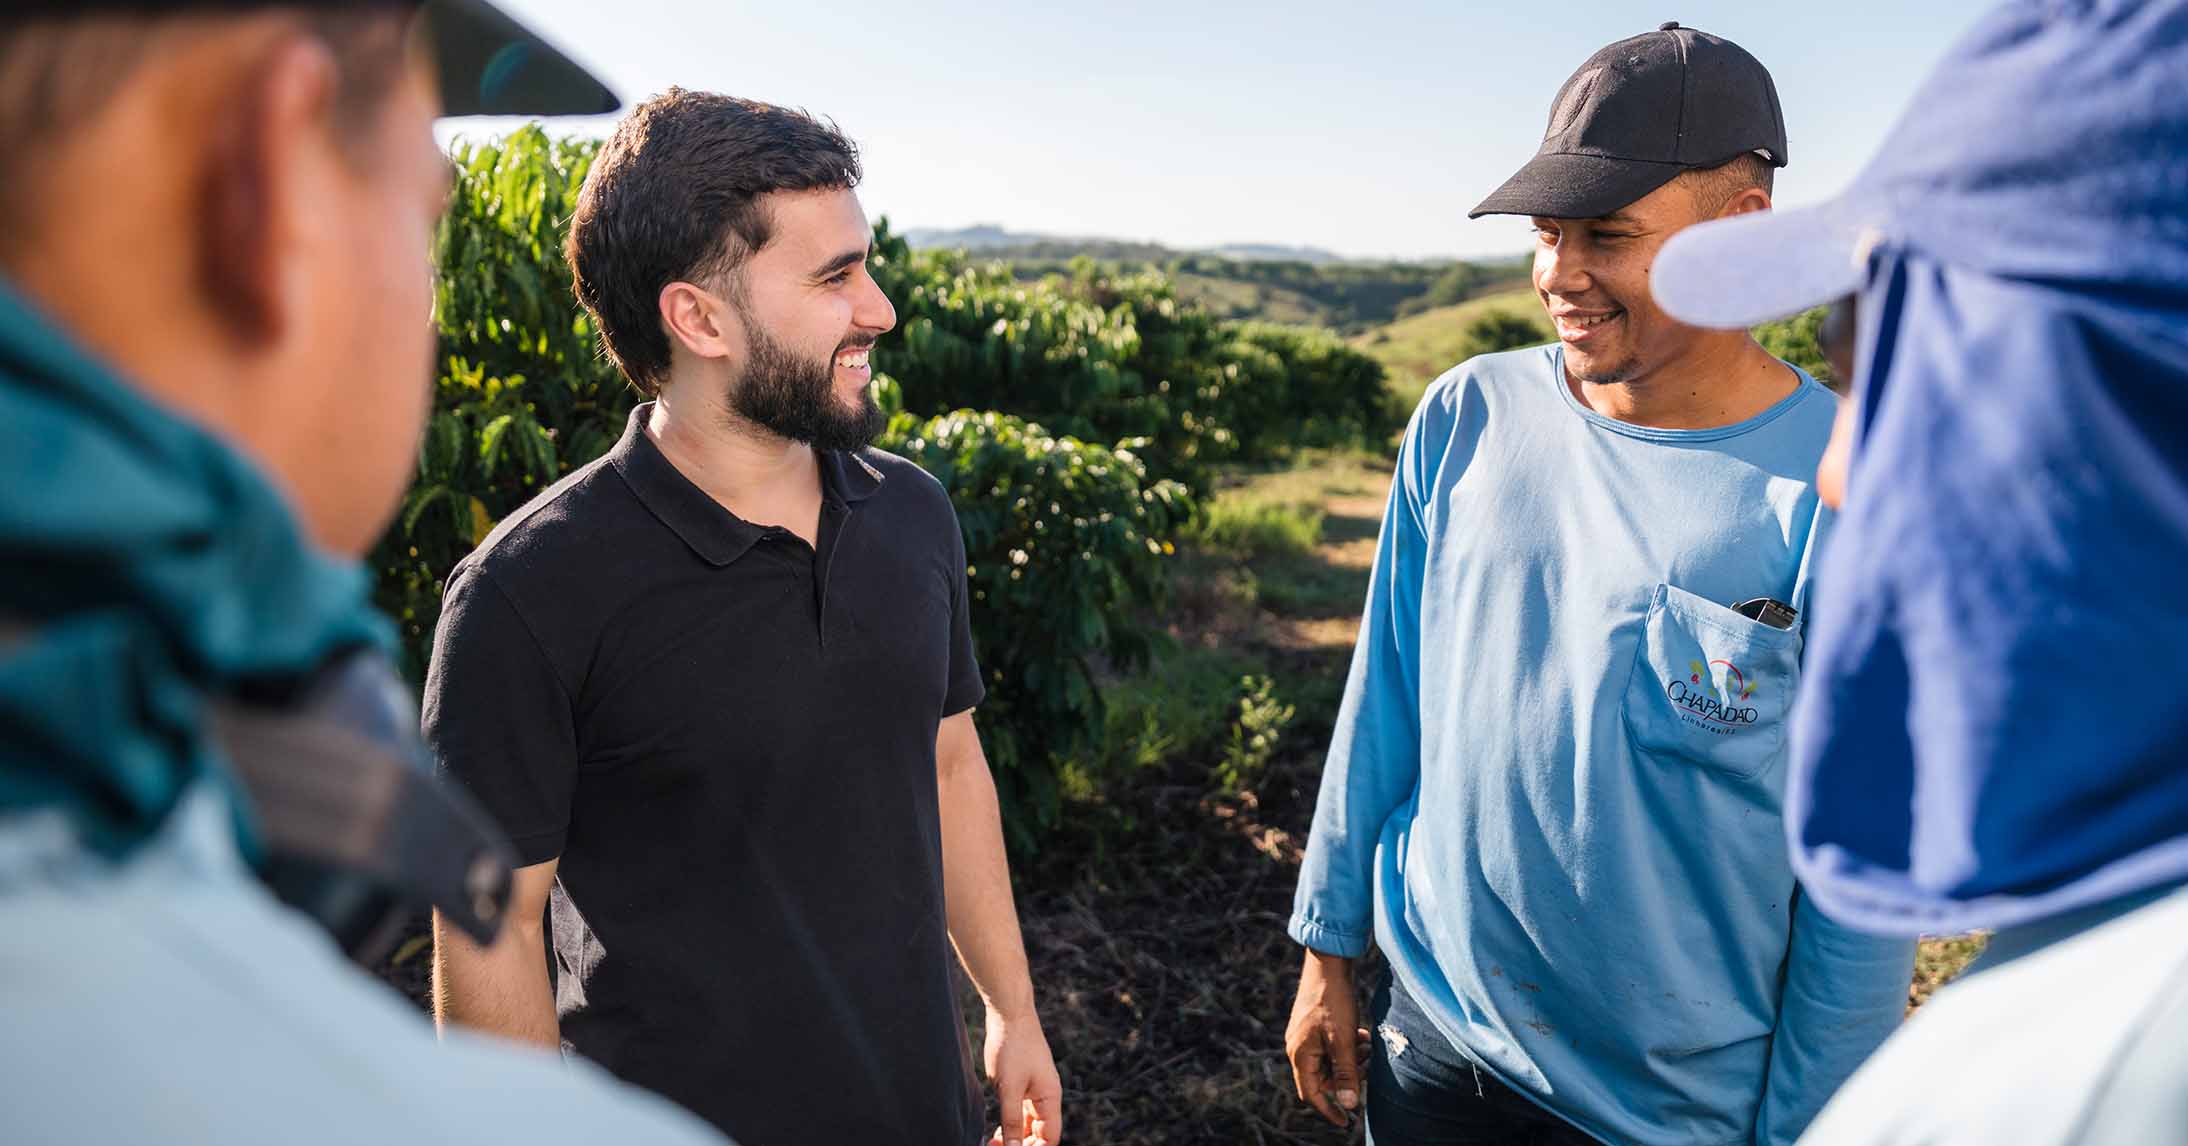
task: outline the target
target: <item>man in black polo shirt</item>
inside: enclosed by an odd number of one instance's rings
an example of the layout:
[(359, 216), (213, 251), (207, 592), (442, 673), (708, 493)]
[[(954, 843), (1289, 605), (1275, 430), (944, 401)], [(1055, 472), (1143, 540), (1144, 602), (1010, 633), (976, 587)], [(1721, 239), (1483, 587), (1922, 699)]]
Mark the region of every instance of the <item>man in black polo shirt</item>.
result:
[[(997, 1142), (1058, 1140), (1060, 1082), (1038, 1020), (1009, 888), (994, 791), (970, 713), (984, 694), (967, 627), (965, 556), (952, 507), (938, 482), (902, 459), (864, 448), (879, 427), (866, 352), (896, 315), (864, 267), (871, 233), (853, 190), (860, 168), (851, 142), (800, 112), (673, 88), (624, 120), (589, 172), (567, 244), (580, 295), (624, 374), (653, 400), (637, 407), (619, 444), (512, 515), (451, 575), (426, 694), (426, 729), (442, 766), (496, 813), (522, 855), (511, 927), (488, 949), (440, 929), (436, 986), (443, 1019), (572, 1050), (679, 1102), (747, 1142), (975, 1143), (984, 1127), (948, 965), (953, 945), (987, 1003), (986, 1065), (1002, 1106)], [(550, 990), (540, 924), (550, 902), (556, 982)]]

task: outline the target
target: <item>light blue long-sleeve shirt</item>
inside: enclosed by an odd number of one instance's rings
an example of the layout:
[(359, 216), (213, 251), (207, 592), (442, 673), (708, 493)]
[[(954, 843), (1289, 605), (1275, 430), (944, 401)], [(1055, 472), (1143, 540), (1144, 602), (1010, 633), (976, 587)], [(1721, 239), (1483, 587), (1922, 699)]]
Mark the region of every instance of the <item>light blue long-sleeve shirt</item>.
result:
[(1806, 375), (1786, 400), (1736, 426), (1677, 432), (1617, 422), (1584, 407), (1569, 390), (1555, 345), (1475, 358), (1437, 380), (1414, 415), (1401, 450), (1360, 635), (1323, 782), (1290, 932), (1314, 950), (1357, 957), (1373, 936), (1410, 992), (1452, 1041), (1519, 1091), (1604, 1140), (1672, 1146), (1789, 1142), (1899, 1020), (1911, 969), (1912, 941), (1872, 938), (1832, 925), (1797, 894), (1780, 817), (1788, 709), (1799, 670), (1801, 628), (1775, 630), (1731, 611), (1731, 603), (1765, 595), (1803, 607), (1809, 558), (1829, 520), (1812, 483), (1836, 410), (1835, 399)]

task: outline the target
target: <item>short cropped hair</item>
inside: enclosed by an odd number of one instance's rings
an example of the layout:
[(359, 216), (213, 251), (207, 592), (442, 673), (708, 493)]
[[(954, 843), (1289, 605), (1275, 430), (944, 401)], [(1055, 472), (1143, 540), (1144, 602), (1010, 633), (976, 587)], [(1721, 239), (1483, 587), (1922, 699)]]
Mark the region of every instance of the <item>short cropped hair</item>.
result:
[[(22, 204), (6, 201), (25, 175), (40, 170), (44, 149), (97, 117), (168, 38), (194, 23), (236, 18), (235, 14), (187, 15), (105, 12), (81, 16), (55, 11), (0, 23), (0, 203), (17, 210)], [(410, 43), (405, 33), (415, 5), (383, 5), (351, 10), (292, 9), (302, 26), (326, 44), (335, 59), (337, 78), (332, 114), (336, 129), (357, 162), (371, 162), (357, 146), (368, 133), (382, 104), (403, 74)]]
[(1759, 188), (1767, 194), (1772, 192), (1775, 168), (1770, 162), (1752, 151), (1715, 167), (1691, 170), (1683, 174), (1704, 217), (1714, 215), (1741, 193), (1751, 188)]
[(835, 127), (798, 110), (717, 94), (673, 88), (635, 108), (617, 127), (586, 174), (565, 246), (578, 299), (594, 317), (604, 348), (634, 387), (648, 395), (657, 394), (670, 366), (670, 344), (658, 312), (658, 295), (672, 281), (717, 284), (734, 298), (740, 296), (738, 269), (771, 238), (772, 218), (761, 199), (772, 192), (853, 188), (862, 176), (856, 146)]

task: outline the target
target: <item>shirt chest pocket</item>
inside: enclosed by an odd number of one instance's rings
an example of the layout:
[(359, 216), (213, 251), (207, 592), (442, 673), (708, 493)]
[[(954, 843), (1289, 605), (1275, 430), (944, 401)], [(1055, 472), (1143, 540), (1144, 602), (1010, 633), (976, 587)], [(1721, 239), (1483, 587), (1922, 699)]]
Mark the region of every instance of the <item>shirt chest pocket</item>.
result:
[(1786, 719), (1798, 678), (1801, 641), (1798, 631), (1769, 627), (1672, 585), (1660, 583), (1653, 595), (1623, 706), (1626, 731), (1637, 749), (1652, 756), (1679, 759), (1746, 779), (1767, 770), (1784, 755)]

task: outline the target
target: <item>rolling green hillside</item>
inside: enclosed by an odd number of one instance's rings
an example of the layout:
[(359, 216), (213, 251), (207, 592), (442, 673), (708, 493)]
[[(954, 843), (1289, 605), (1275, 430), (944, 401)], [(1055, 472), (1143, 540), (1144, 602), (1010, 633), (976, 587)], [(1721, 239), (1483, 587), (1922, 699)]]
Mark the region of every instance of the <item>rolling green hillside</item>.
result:
[(1216, 318), (1326, 327), (1345, 335), (1359, 334), (1385, 322), (1518, 286), (1527, 274), (1525, 258), (1408, 261), (1352, 260), (1312, 248), (1243, 244), (1211, 250), (1186, 251), (1140, 241), (1031, 235), (985, 226), (949, 231), (915, 229), (903, 232), (914, 249), (960, 250), (975, 264), (1003, 264), (1020, 281), (1078, 277), (1082, 264), (1110, 274), (1148, 268), (1169, 276), (1180, 299), (1202, 305)]
[(1456, 364), (1475, 354), (1527, 344), (1516, 337), (1485, 338), (1491, 331), (1482, 325), (1485, 319), (1503, 318), (1498, 333), (1515, 329), (1519, 321), (1532, 326), (1543, 343), (1554, 337), (1533, 290), (1519, 289), (1495, 293), (1452, 306), (1441, 307), (1402, 318), (1354, 337), (1351, 344), (1384, 364), (1391, 388), (1409, 411), (1431, 381)]

